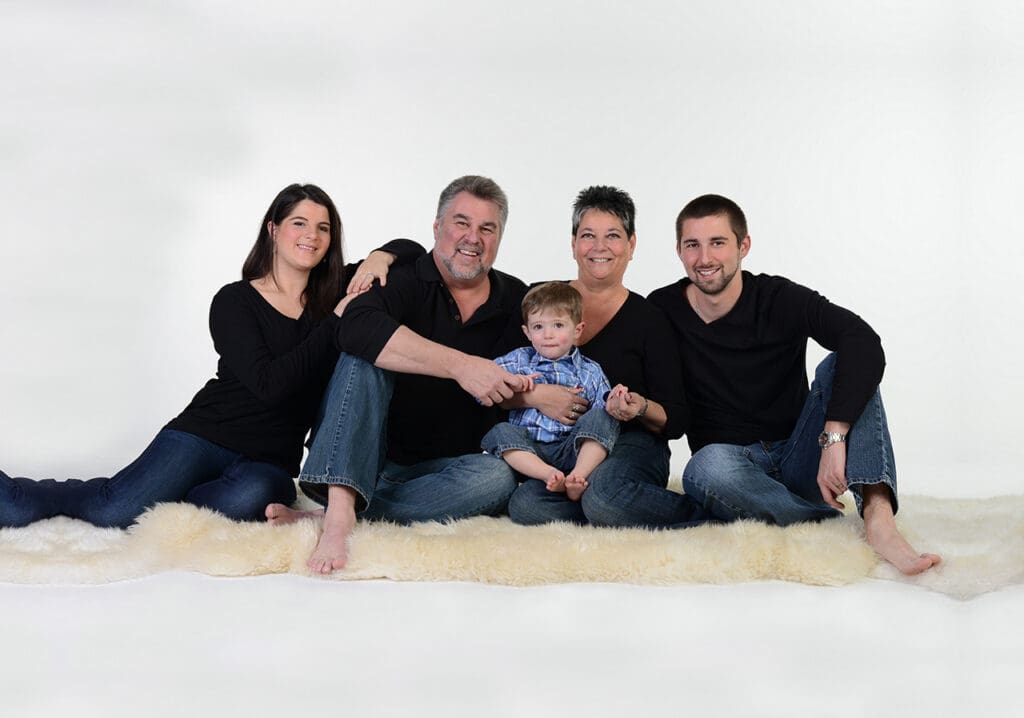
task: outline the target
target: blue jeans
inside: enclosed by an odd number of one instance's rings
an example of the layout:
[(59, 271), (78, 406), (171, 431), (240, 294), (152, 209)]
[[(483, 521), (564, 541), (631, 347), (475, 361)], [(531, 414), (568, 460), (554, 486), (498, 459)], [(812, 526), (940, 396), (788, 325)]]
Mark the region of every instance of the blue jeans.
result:
[(670, 452), (667, 441), (639, 427), (631, 426), (621, 432), (610, 454), (594, 471), (588, 479), (590, 485), (579, 502), (573, 502), (563, 493), (549, 492), (541, 481), (526, 481), (518, 487), (509, 502), (509, 516), (517, 523), (531, 525), (560, 521), (618, 527), (683, 528), (708, 522), (712, 518), (693, 499), (667, 489)]
[(110, 478), (58, 481), (33, 481), (22, 478), (11, 478), (0, 471), (0, 526), (23, 526), (34, 521), (60, 515), (81, 519), (102, 527), (127, 527), (146, 509), (159, 502), (183, 501), (215, 510), (235, 520), (262, 520), (267, 503), (293, 503), (296, 495), (293, 481), (288, 471), (274, 464), (256, 461), (189, 433), (164, 428), (136, 460)]
[[(326, 503), (328, 484), (350, 487), (357, 495), (356, 510), (362, 519), (383, 519), (400, 523), (455, 519), (471, 516), (497, 514), (504, 510), (516, 483), (511, 470), (501, 459), (483, 454), (430, 459), (409, 466), (385, 460), (387, 414), (393, 390), (393, 375), (359, 358), (343, 353), (340, 357), (320, 408), (309, 453), (299, 478), (304, 491), (319, 503)], [(424, 420), (435, 420), (425, 412)]]
[[(823, 429), (834, 377), (835, 355), (831, 353), (816, 369), (814, 381), (792, 434), (788, 439), (747, 445), (710, 444), (696, 452), (684, 469), (683, 482), (686, 493), (697, 499), (716, 518), (726, 521), (751, 518), (782, 526), (805, 521), (815, 521), (839, 516), (840, 512), (825, 504), (816, 481), (821, 453), (817, 440)], [(897, 508), (895, 465), (892, 444), (880, 395), (877, 389), (859, 418), (852, 426), (847, 438), (846, 479), (858, 507), (862, 512), (862, 486), (883, 484), (889, 487), (895, 512)]]
[(525, 451), (536, 455), (548, 464), (564, 472), (571, 471), (576, 464), (579, 448), (583, 441), (588, 439), (598, 442), (608, 453), (612, 451), (620, 430), (618, 422), (602, 409), (584, 413), (570, 431), (557, 441), (545, 442), (535, 440), (527, 428), (507, 422), (497, 424), (482, 438), (481, 445), (484, 451), (499, 458), (507, 451), (514, 450)]

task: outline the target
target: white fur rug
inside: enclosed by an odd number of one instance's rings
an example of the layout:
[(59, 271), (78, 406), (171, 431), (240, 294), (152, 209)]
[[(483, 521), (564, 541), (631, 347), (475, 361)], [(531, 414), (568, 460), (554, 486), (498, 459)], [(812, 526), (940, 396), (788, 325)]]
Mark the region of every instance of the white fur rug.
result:
[[(944, 564), (918, 577), (904, 577), (877, 557), (863, 540), (862, 524), (854, 513), (829, 522), (780, 528), (749, 522), (672, 531), (564, 526), (520, 527), (507, 520), (481, 517), (446, 524), (428, 523), (405, 527), (381, 523), (360, 523), (352, 536), (350, 565), (330, 580), (385, 579), (412, 581), (474, 581), (518, 586), (570, 582), (621, 582), (638, 584), (723, 583), (776, 579), (818, 585), (843, 585), (870, 577), (916, 584), (963, 600), (1024, 580), (1024, 495), (964, 500), (906, 496), (903, 500), (898, 524), (915, 547), (944, 555)], [(234, 522), (214, 513), (183, 504), (161, 504), (144, 514), (130, 530), (100, 529), (76, 520), (56, 518), (21, 529), (0, 529), (0, 581), (19, 583), (105, 583), (176, 569), (225, 576), (307, 572), (304, 563), (318, 539), (319, 521), (306, 520), (284, 527)]]

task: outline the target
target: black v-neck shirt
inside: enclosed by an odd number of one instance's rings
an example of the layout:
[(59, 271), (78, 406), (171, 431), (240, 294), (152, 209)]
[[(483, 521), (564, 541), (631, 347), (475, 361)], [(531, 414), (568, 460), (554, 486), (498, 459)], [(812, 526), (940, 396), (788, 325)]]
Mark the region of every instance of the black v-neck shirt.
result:
[(188, 432), (240, 453), (251, 459), (273, 463), (297, 474), (304, 440), (338, 356), (335, 340), (339, 318), (332, 314), (316, 324), (306, 310), (297, 320), (281, 314), (245, 279), (225, 286), (213, 298), (210, 313), (210, 330), (218, 356), (217, 375), (200, 390), (182, 414), (167, 424), (166, 428)]
[[(690, 414), (684, 394), (681, 375), (679, 371), (680, 359), (671, 328), (661, 310), (638, 294), (630, 291), (625, 302), (600, 332), (579, 347), (583, 355), (599, 363), (612, 385), (623, 384), (629, 389), (662, 405), (667, 415), (667, 423), (661, 435), (667, 439), (678, 439), (687, 429), (690, 419)], [(641, 427), (638, 421), (622, 424), (623, 431)]]
[[(188, 432), (253, 459), (279, 465), (297, 476), (305, 438), (309, 431), (338, 357), (339, 319), (332, 313), (317, 323), (307, 309), (296, 320), (280, 313), (245, 279), (219, 289), (212, 302), (209, 321), (211, 335), (219, 357), (216, 376), (203, 387), (180, 415), (167, 424), (165, 428)], [(424, 248), (409, 239), (396, 239), (379, 248), (397, 256), (392, 271), (424, 254)], [(346, 265), (345, 277), (351, 277), (360, 264)]]

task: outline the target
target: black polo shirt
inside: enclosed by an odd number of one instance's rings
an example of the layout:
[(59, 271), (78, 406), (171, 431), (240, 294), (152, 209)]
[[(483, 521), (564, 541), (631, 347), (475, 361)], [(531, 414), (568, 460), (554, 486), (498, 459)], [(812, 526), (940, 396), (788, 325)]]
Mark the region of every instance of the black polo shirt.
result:
[[(412, 265), (392, 270), (384, 287), (376, 286), (348, 306), (340, 322), (339, 343), (342, 350), (373, 363), (401, 324), (425, 338), (466, 353), (492, 359), (526, 343), (521, 328), (521, 302), (527, 288), (519, 279), (493, 269), (489, 271), (490, 295), (465, 323), (435, 264), (432, 253), (427, 253)], [(433, 458), (479, 453), (482, 436), (495, 424), (505, 418), (505, 412), (495, 407), (483, 407), (453, 380), (413, 374), (396, 373), (394, 391), (388, 418), (387, 458), (404, 466)]]

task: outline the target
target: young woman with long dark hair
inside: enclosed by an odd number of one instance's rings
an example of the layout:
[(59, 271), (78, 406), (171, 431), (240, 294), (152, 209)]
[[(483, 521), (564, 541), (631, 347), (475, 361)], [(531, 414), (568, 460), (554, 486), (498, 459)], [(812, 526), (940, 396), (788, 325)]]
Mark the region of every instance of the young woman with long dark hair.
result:
[(218, 290), (211, 304), (210, 329), (219, 358), (216, 376), (203, 387), (180, 415), (168, 423), (136, 460), (110, 478), (62, 481), (13, 478), (0, 471), (0, 526), (20, 526), (61, 514), (101, 526), (128, 527), (142, 511), (158, 502), (182, 501), (213, 509), (235, 520), (261, 520), (268, 503), (292, 503), (296, 496), (293, 479), (298, 472), (302, 448), (337, 358), (337, 320), (347, 303), (377, 280), (384, 282), (391, 263), (412, 261), (425, 251), (411, 240), (394, 240), (370, 254), (361, 265), (345, 265), (342, 250), (342, 224), (332, 199), (316, 185), (289, 185), (277, 195), (264, 216), (257, 239), (244, 264), (241, 279)]

